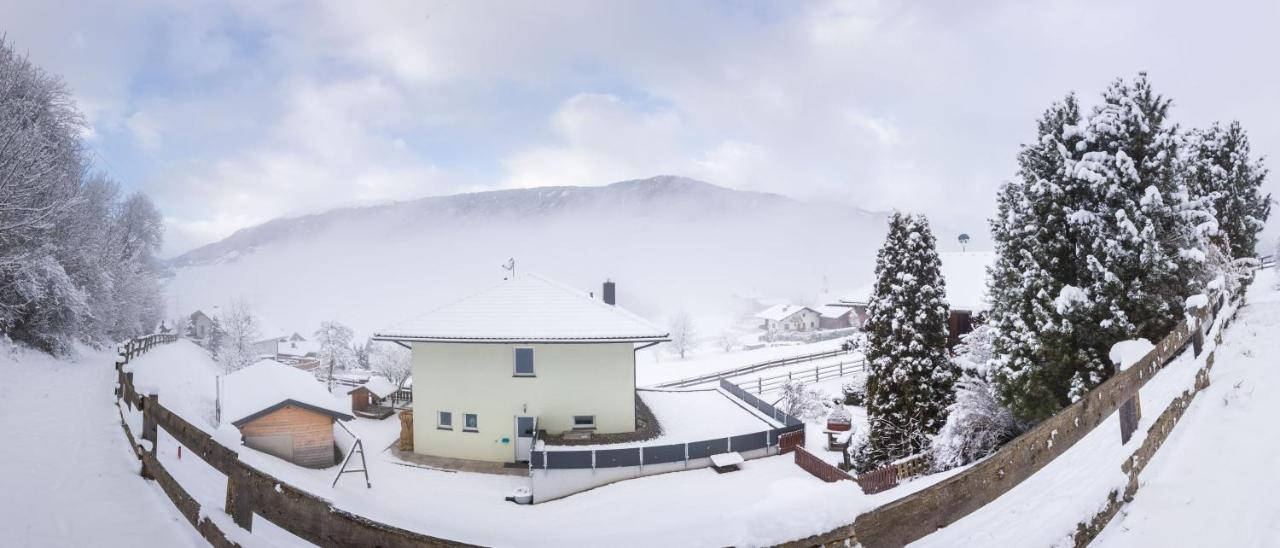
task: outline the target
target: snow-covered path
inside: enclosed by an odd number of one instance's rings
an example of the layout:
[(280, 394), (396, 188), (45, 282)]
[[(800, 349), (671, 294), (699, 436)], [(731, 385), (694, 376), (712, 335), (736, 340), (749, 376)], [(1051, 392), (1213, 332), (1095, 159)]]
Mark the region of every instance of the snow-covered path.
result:
[(14, 356), (0, 356), (0, 428), (5, 440), (0, 446), (0, 537), (0, 546), (197, 546), (206, 544), (170, 503), (157, 485), (140, 479), (137, 462), (120, 427), (112, 389), (114, 385), (113, 354), (87, 351), (75, 361), (60, 361), (32, 352), (21, 352)]
[(1280, 505), (1274, 501), (1280, 490), (1280, 441), (1275, 422), (1280, 415), (1280, 341), (1275, 335), (1280, 326), (1280, 293), (1274, 289), (1275, 270), (1260, 272), (1236, 321), (1225, 333), (1211, 373), (1211, 385), (1193, 401), (1182, 420), (1141, 475), (1142, 486), (1131, 503), (1124, 508), (1095, 541), (1095, 546), (1228, 546), (1247, 547), (1280, 546)]

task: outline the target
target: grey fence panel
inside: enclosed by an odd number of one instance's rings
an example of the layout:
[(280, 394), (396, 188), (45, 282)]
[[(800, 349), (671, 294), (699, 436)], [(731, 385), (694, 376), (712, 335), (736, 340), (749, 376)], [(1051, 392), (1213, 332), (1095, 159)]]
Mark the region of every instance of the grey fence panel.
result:
[(756, 433), (734, 436), (730, 438), (729, 449), (735, 452), (750, 451), (767, 447), (768, 443), (768, 432), (761, 431)]
[(627, 448), (623, 449), (595, 450), (596, 468), (604, 468), (634, 466), (640, 465), (640, 448)]
[(655, 464), (677, 462), (682, 462), (685, 458), (685, 444), (671, 444), (673, 445), (652, 446), (642, 447), (644, 464)]
[(767, 432), (768, 436), (768, 446), (774, 446), (778, 445), (780, 435), (786, 433), (788, 430), (785, 428), (779, 428), (775, 429), (772, 429)]
[(530, 461), (531, 467), (536, 468), (544, 468), (544, 452), (540, 451), (530, 451)]
[(589, 469), (593, 467), (592, 451), (550, 451), (545, 453), (547, 458), (546, 467), (556, 469), (580, 469), (585, 468)]
[(688, 443), (688, 453), (690, 459), (708, 457), (712, 455), (724, 453), (728, 452), (728, 438), (721, 438), (719, 439), (698, 441)]

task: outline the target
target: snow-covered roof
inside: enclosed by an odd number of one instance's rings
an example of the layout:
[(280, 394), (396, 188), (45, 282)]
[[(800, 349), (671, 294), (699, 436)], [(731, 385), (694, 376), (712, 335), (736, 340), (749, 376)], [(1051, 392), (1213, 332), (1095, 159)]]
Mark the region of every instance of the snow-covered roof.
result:
[[(946, 284), (946, 296), (949, 307), (955, 310), (965, 310), (977, 312), (986, 310), (990, 307), (986, 283), (987, 267), (995, 263), (995, 254), (991, 251), (975, 251), (973, 252), (960, 252), (940, 253), (941, 271)], [(874, 284), (867, 284), (841, 297), (840, 303), (866, 305), (874, 289)]]
[(222, 395), (222, 419), (238, 427), (251, 420), (285, 405), (295, 405), (346, 420), (352, 420), (347, 403), (331, 394), (325, 387), (310, 374), (273, 360), (262, 360), (227, 375), (223, 378)]
[(378, 398), (386, 398), (394, 393), (399, 389), (385, 377), (377, 376), (373, 376), (367, 382), (348, 391), (349, 394), (363, 388), (367, 390)]
[(524, 342), (653, 342), (669, 340), (667, 331), (622, 308), (594, 299), (586, 293), (535, 274), (522, 274), (474, 295), (414, 319), (375, 332), (374, 340), (424, 341), (429, 342), (482, 342), (501, 343)]
[(776, 321), (781, 321), (804, 310), (816, 311), (808, 307), (789, 304), (779, 304), (770, 307), (754, 315), (755, 318)]
[(814, 307), (814, 310), (818, 312), (821, 317), (826, 318), (838, 318), (852, 312), (852, 308), (847, 306), (833, 305), (821, 305), (823, 306)]

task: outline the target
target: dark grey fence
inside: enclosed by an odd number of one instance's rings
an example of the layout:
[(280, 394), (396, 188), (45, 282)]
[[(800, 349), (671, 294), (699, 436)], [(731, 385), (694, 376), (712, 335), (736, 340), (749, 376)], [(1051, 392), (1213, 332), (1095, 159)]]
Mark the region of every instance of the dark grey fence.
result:
[(724, 379), (720, 379), (720, 388), (737, 397), (756, 409), (765, 414), (770, 416), (778, 422), (788, 426), (803, 424), (803, 422), (796, 418), (791, 416), (756, 396), (751, 394), (738, 386)]
[(704, 440), (685, 443), (611, 449), (554, 451), (530, 451), (530, 468), (535, 469), (581, 469), (614, 468), (680, 462), (728, 452), (743, 452), (778, 446), (781, 434), (804, 430), (804, 423), (732, 384), (725, 380), (720, 380), (721, 387), (742, 401), (785, 426), (768, 430), (722, 438)]

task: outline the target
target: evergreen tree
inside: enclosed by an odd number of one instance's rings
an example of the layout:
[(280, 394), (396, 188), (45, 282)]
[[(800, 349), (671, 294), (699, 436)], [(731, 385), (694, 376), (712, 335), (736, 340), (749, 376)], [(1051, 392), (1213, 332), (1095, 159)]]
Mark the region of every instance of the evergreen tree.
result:
[(1180, 319), (1184, 297), (1197, 291), (1204, 280), (1204, 255), (1195, 228), (1206, 215), (1191, 198), (1182, 181), (1177, 127), (1166, 120), (1170, 101), (1155, 93), (1142, 74), (1131, 84), (1117, 80), (1103, 95), (1103, 101), (1082, 124), (1073, 97), (1050, 108), (1039, 123), (1039, 139), (1019, 152), (1019, 180), (1002, 187), (997, 218), (991, 224), (999, 260), (991, 271), (992, 322), (996, 329), (996, 384), (1001, 399), (1024, 424), (1042, 420), (1108, 378), (1113, 372), (1107, 354), (1113, 343), (1140, 336), (1158, 341)]
[(1075, 96), (1070, 95), (1049, 108), (1038, 123), (1038, 139), (1020, 150), (1018, 179), (1002, 186), (998, 200), (998, 213), (990, 223), (998, 259), (990, 270), (989, 289), (992, 305), (988, 320), (994, 331), (995, 379), (1003, 401), (1023, 420), (1047, 416), (1069, 402), (1070, 382), (1081, 365), (1090, 363), (1088, 357), (1074, 354), (1074, 325), (1060, 319), (1054, 304), (1066, 281), (1079, 280), (1078, 242), (1072, 225), (1088, 219), (1074, 214), (1086, 201), (1087, 188), (1069, 175), (1068, 166), (1082, 157), (1078, 146), (1082, 140), (1082, 121)]
[(919, 452), (927, 447), (929, 437), (937, 433), (945, 422), (946, 410), (952, 399), (957, 370), (947, 357), (947, 321), (949, 313), (934, 236), (925, 217), (895, 213), (890, 219), (888, 236), (877, 257), (875, 288), (867, 308), (868, 317), (864, 329), (867, 334), (867, 412), (871, 428), (867, 445), (859, 456), (860, 466), (866, 468)]
[(1271, 203), (1270, 195), (1261, 193), (1261, 186), (1268, 172), (1261, 160), (1250, 160), (1250, 145), (1247, 135), (1238, 122), (1233, 122), (1225, 128), (1216, 123), (1204, 130), (1192, 131), (1187, 140), (1186, 163), (1186, 183), (1192, 196), (1205, 199), (1210, 210), (1217, 222), (1218, 234), (1224, 242), (1230, 258), (1254, 257), (1259, 234), (1269, 216)]

